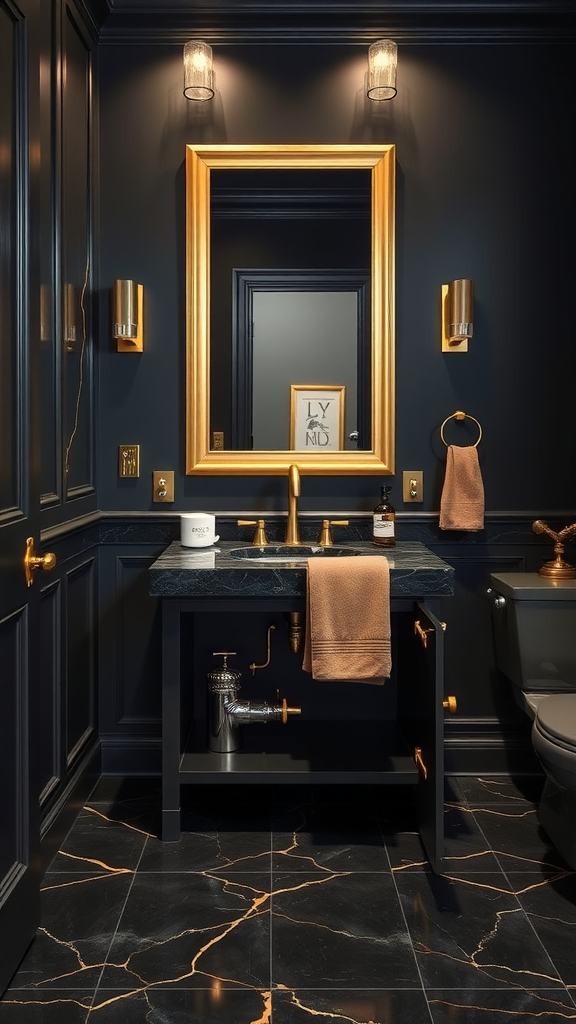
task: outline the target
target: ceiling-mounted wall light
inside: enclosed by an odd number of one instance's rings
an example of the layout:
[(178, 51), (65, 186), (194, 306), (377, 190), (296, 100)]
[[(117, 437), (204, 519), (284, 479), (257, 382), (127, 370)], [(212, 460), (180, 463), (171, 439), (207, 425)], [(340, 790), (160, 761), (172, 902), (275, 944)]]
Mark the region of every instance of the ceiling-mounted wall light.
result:
[(117, 352), (143, 352), (143, 286), (131, 280), (115, 280), (113, 285), (112, 308), (113, 335), (117, 340)]
[(204, 101), (210, 99), (214, 96), (213, 81), (212, 48), (204, 42), (196, 40), (189, 40), (184, 47), (184, 96), (190, 100)]
[(371, 45), (368, 52), (368, 62), (367, 95), (370, 99), (378, 101), (392, 99), (397, 93), (396, 83), (397, 61), (397, 45), (394, 41), (387, 39), (381, 39)]
[(473, 334), (474, 306), (474, 281), (469, 279), (459, 279), (451, 281), (449, 285), (442, 285), (442, 351), (451, 352), (463, 352), (468, 351), (468, 340)]

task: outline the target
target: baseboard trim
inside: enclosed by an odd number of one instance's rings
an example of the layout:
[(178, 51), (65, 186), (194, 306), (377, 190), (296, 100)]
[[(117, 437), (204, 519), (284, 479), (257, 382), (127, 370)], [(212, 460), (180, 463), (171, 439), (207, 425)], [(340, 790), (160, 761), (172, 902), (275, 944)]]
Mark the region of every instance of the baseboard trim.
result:
[(101, 753), (99, 741), (95, 741), (76, 766), (68, 782), (41, 823), (41, 856), (42, 874), (46, 871), (61, 846), (66, 835), (72, 826), (89, 795), (101, 774)]

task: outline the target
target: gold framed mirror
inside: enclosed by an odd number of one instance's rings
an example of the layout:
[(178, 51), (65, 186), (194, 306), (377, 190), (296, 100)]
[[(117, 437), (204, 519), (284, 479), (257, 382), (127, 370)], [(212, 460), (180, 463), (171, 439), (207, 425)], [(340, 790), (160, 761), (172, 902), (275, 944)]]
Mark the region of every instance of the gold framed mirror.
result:
[[(394, 324), (395, 266), (394, 251), (395, 229), (395, 147), (391, 145), (199, 145), (186, 147), (186, 475), (257, 475), (286, 474), (290, 465), (296, 462), (302, 474), (317, 475), (390, 474), (394, 473)], [(300, 450), (210, 450), (210, 324), (211, 170), (333, 170), (368, 169), (371, 174), (371, 306), (370, 314), (371, 449), (318, 451)]]

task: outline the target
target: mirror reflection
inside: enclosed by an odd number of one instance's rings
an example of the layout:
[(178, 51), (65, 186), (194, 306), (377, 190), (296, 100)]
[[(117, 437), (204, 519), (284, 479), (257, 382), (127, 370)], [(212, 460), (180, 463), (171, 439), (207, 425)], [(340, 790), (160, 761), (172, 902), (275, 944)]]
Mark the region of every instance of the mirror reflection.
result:
[(345, 449), (370, 448), (369, 398), (370, 321), (371, 171), (298, 170), (287, 172), (253, 170), (232, 172), (214, 171), (211, 183), (211, 416), (211, 431), (220, 431), (225, 449), (289, 450), (290, 387), (295, 384), (346, 386)]
[[(295, 459), (303, 473), (392, 473), (394, 444), (394, 146), (290, 146), (187, 146), (187, 473), (284, 473)], [(321, 398), (314, 408), (305, 398)]]

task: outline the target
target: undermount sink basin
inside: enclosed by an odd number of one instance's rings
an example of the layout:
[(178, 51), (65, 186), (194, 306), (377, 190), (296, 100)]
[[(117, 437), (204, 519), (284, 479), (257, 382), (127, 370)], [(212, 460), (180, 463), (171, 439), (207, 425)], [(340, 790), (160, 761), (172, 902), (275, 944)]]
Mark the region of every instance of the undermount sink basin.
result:
[(273, 563), (286, 563), (303, 562), (312, 557), (336, 557), (356, 555), (361, 553), (357, 549), (334, 546), (305, 545), (283, 545), (252, 546), (233, 549), (229, 552), (232, 557), (243, 560)]

